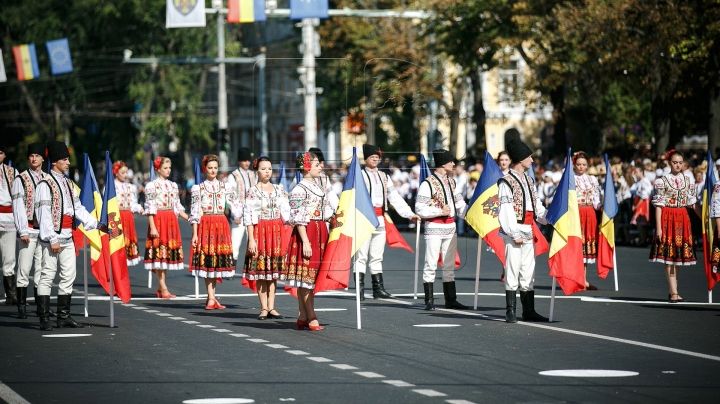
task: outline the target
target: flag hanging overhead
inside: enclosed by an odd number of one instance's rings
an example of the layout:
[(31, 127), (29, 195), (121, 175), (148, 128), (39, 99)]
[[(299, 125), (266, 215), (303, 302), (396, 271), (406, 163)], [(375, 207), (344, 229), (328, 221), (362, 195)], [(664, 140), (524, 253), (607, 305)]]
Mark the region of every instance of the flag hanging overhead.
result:
[(290, 0), (290, 19), (317, 18), (328, 18), (329, 2), (328, 0)]
[(604, 156), (606, 171), (606, 176), (604, 190), (602, 217), (600, 227), (597, 252), (598, 252), (597, 264), (598, 268), (598, 276), (604, 280), (610, 271), (614, 268), (614, 262), (613, 258), (615, 249), (614, 228), (614, 218), (618, 211), (618, 205), (611, 168), (609, 163), (607, 153)]
[(35, 46), (34, 44), (24, 44), (22, 45), (14, 46), (13, 51), (17, 73), (18, 80), (22, 81), (31, 80), (40, 76), (40, 73), (37, 58)]
[(4, 62), (2, 54), (2, 49), (0, 49), (0, 82), (6, 82), (7, 80), (6, 72), (5, 71)]
[(486, 150), (485, 157), (485, 166), (470, 202), (469, 206), (465, 219), (470, 225), (485, 241), (494, 251), (504, 268), (505, 266), (505, 242), (499, 234), (500, 228), (500, 224), (498, 219), (499, 211), (498, 188), (497, 181), (503, 177), (503, 173), (491, 155)]
[(228, 6), (227, 23), (244, 23), (261, 22), (266, 21), (265, 4), (265, 0), (228, 0)]
[(205, 0), (167, 0), (166, 9), (166, 28), (197, 27), (206, 27)]
[(51, 69), (51, 74), (54, 75), (69, 73), (73, 71), (73, 67), (72, 62), (68, 40), (67, 38), (60, 39), (46, 42), (46, 45), (50, 61)]
[(570, 150), (568, 149), (565, 169), (552, 202), (546, 214), (546, 219), (555, 229), (550, 246), (549, 256), (550, 276), (556, 278), (564, 293), (568, 295), (584, 290), (584, 268), (581, 236), (582, 237), (574, 175)]
[(713, 162), (710, 150), (708, 150), (707, 157), (707, 167), (705, 183), (703, 188), (702, 197), (702, 214), (703, 246), (704, 257), (703, 263), (708, 283), (708, 291), (712, 291), (715, 286), (720, 280), (720, 268), (717, 267), (720, 260), (720, 252), (714, 239), (716, 232), (716, 226), (715, 219), (710, 216), (712, 200), (716, 185), (720, 179), (716, 178), (713, 171)]

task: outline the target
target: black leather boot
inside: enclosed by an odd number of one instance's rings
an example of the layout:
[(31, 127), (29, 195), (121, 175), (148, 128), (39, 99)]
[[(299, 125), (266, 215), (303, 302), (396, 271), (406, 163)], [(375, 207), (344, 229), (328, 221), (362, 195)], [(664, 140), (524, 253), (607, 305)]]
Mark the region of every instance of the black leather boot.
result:
[(26, 304), (27, 291), (27, 287), (17, 287), (18, 303), (17, 305), (18, 309), (18, 314), (17, 319), (27, 319)]
[(358, 273), (359, 283), (360, 284), (356, 284), (356, 288), (359, 288), (360, 300), (363, 301), (365, 300), (364, 289), (364, 283), (365, 273)]
[(3, 282), (5, 294), (5, 304), (8, 305), (13, 306), (17, 305), (16, 277), (13, 275), (11, 276), (3, 276)]
[(60, 328), (64, 327), (77, 328), (84, 328), (84, 325), (78, 323), (70, 316), (71, 298), (72, 295), (58, 295), (57, 300), (57, 327)]
[(511, 323), (517, 323), (518, 321), (516, 315), (516, 291), (506, 291), (506, 322)]
[[(35, 302), (38, 307), (38, 309), (36, 313), (39, 318), (41, 314), (41, 313), (39, 309), (38, 296), (38, 292), (37, 287), (34, 287), (34, 296)], [(56, 313), (49, 308), (49, 306), (48, 305), (49, 315), (51, 317), (56, 317)]]
[(445, 309), (467, 310), (469, 308), (462, 304), (457, 301), (456, 289), (456, 285), (454, 281), (452, 282), (443, 282), (443, 289), (445, 300)]
[(425, 296), (425, 305), (424, 310), (430, 311), (435, 310), (434, 301), (433, 283), (423, 283), (424, 292)]
[(45, 331), (52, 331), (53, 327), (50, 321), (49, 310), (50, 300), (50, 296), (37, 296), (36, 298), (38, 305), (38, 310), (40, 321), (40, 330)]
[(522, 317), (523, 321), (534, 322), (547, 322), (548, 318), (542, 316), (537, 313), (534, 308), (534, 290), (532, 291), (520, 291), (521, 301), (523, 312)]
[(396, 298), (384, 290), (384, 286), (383, 277), (382, 273), (378, 274), (371, 275), (373, 294), (373, 298), (377, 299), (378, 298), (388, 298), (392, 299)]

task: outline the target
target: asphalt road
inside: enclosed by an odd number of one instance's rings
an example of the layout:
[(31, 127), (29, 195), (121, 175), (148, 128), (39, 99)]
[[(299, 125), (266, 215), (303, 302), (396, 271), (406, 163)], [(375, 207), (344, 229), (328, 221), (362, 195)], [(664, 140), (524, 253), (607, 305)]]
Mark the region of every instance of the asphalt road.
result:
[[(14, 307), (0, 306), (0, 401), (42, 403), (179, 403), (212, 398), (245, 399), (260, 403), (601, 403), (614, 402), (643, 403), (720, 402), (720, 304), (709, 305), (703, 269), (698, 265), (680, 271), (680, 293), (689, 303), (666, 304), (667, 286), (662, 265), (647, 263), (648, 249), (618, 248), (619, 292), (614, 291), (613, 273), (605, 280), (598, 279), (591, 265), (589, 280), (600, 289), (565, 297), (558, 288), (553, 324), (504, 323), (504, 285), (499, 281), (500, 263), (483, 245), (478, 311), (443, 310), (441, 279), (435, 281), (437, 312), (422, 311), (422, 289), (417, 300), (413, 300), (414, 256), (405, 250), (388, 249), (384, 260), (386, 289), (401, 298), (394, 300), (367, 299), (362, 305), (362, 329), (358, 330), (353, 288), (316, 297), (319, 319), (326, 329), (318, 333), (295, 329), (296, 299), (282, 293), (275, 306), (288, 319), (258, 321), (259, 304), (254, 294), (240, 286), (239, 277), (218, 286), (219, 300), (229, 308), (223, 311), (204, 311), (204, 297), (194, 299), (194, 279), (185, 271), (169, 272), (168, 284), (179, 299), (161, 300), (147, 286), (147, 272), (139, 265), (130, 269), (133, 295), (130, 305), (115, 304), (115, 328), (109, 328), (109, 300), (91, 276), (89, 318), (83, 318), (82, 261), (78, 261), (77, 293), (73, 301), (73, 316), (89, 326), (83, 329), (40, 332), (36, 316), (17, 321)], [(460, 302), (472, 306), (478, 239), (459, 238), (459, 249), (463, 265), (456, 275)], [(551, 281), (545, 255), (538, 259), (536, 278), (536, 309), (542, 314), (549, 315)], [(624, 377), (578, 377), (577, 369), (633, 372)], [(547, 376), (540, 371), (577, 370), (569, 376)], [(189, 243), (189, 226), (181, 222), (186, 250)], [(50, 338), (61, 334), (90, 334), (71, 338)], [(415, 233), (404, 233), (413, 247)], [(138, 229), (145, 229), (146, 220), (138, 218)]]

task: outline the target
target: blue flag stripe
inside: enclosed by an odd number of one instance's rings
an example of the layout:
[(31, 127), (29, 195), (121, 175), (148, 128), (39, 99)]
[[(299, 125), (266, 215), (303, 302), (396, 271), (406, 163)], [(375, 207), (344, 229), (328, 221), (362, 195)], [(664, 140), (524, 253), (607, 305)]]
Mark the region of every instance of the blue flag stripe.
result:
[(473, 195), (468, 205), (468, 206), (472, 206), (475, 201), (488, 189), (496, 185), (499, 179), (503, 177), (502, 171), (487, 150), (485, 153), (485, 166), (479, 180)]
[(114, 184), (114, 180), (112, 170), (112, 162), (110, 159), (109, 153), (110, 152), (106, 151), (106, 181), (105, 190), (103, 198), (103, 202), (102, 211), (100, 219), (100, 223), (108, 224), (108, 201), (116, 197), (116, 193)]
[(569, 190), (575, 190), (575, 185), (574, 174), (572, 166), (571, 149), (568, 148), (567, 152), (565, 169), (557, 190), (550, 206), (547, 210), (546, 219), (550, 224), (556, 224), (561, 217), (569, 210)]
[(310, 0), (306, 1), (298, 0), (290, 0), (290, 19), (317, 18), (328, 18), (329, 0)]
[[(83, 153), (84, 159), (84, 177), (80, 195), (80, 200), (81, 204), (88, 212), (92, 212), (95, 210), (94, 197), (94, 192), (99, 192), (99, 188), (96, 181), (89, 157), (87, 153)], [(76, 220), (77, 224), (80, 225), (80, 221)]]
[(618, 212), (618, 207), (617, 198), (615, 193), (614, 182), (612, 177), (611, 168), (608, 158), (607, 154), (604, 155), (604, 160), (606, 168), (606, 175), (604, 191), (603, 208), (604, 213), (611, 219), (615, 217)]
[(199, 164), (198, 158), (194, 158), (194, 180), (196, 185), (199, 185), (202, 181), (201, 172)]
[[(368, 191), (364, 184), (356, 153), (356, 148), (353, 148), (353, 156), (343, 188), (343, 192), (355, 189), (355, 205), (356, 210), (365, 216), (373, 226), (378, 227), (379, 223)], [(356, 184), (361, 184), (364, 186), (356, 187)]]

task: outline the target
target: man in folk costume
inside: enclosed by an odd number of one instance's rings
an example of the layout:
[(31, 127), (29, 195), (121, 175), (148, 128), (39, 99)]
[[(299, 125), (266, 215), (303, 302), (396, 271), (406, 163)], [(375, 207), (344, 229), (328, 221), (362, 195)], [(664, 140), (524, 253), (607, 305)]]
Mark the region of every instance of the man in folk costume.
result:
[(387, 174), (377, 169), (383, 152), (375, 145), (363, 144), (363, 153), (365, 160), (365, 167), (362, 172), (365, 184), (368, 189), (376, 215), (380, 224), (369, 239), (358, 249), (355, 269), (359, 274), (360, 300), (364, 300), (364, 282), (366, 267), (370, 268), (372, 282), (373, 298), (395, 298), (385, 291), (382, 270), (383, 255), (386, 243), (386, 226), (394, 226), (393, 222), (386, 223), (384, 217), (390, 203), (400, 216), (415, 221), (420, 217), (414, 214), (411, 209), (395, 188), (393, 182)]
[(506, 149), (512, 162), (510, 171), (498, 181), (499, 222), (501, 227), (500, 234), (505, 242), (506, 274), (505, 279), (506, 301), (506, 322), (516, 323), (516, 289), (520, 289), (524, 321), (548, 321), (534, 310), (534, 292), (533, 287), (535, 271), (535, 256), (548, 251), (548, 244), (535, 222), (546, 224), (545, 218), (546, 210), (535, 191), (534, 183), (527, 171), (532, 167), (532, 150), (516, 137), (506, 143)]
[(452, 173), (455, 162), (454, 156), (448, 151), (440, 149), (433, 151), (435, 170), (433, 174), (425, 179), (418, 190), (415, 207), (417, 215), (425, 221), (424, 237), (426, 241), (426, 250), (423, 274), (423, 284), (425, 296), (425, 310), (434, 310), (433, 284), (440, 254), (443, 260), (443, 289), (445, 300), (445, 308), (465, 310), (469, 308), (458, 302), (457, 298), (455, 280), (455, 257), (457, 249), (457, 237), (454, 216), (464, 218), (467, 208), (463, 196), (456, 188)]
[[(238, 151), (238, 168), (232, 172), (228, 179), (228, 183), (231, 189), (236, 190), (237, 199), (240, 204), (240, 211), (245, 204), (246, 192), (258, 183), (256, 171), (249, 170), (253, 154), (247, 147), (241, 147)], [(231, 231), (233, 258), (237, 263), (240, 253), (240, 248), (246, 237), (246, 227), (243, 225), (242, 216), (234, 218), (234, 222)]]
[(70, 155), (66, 145), (57, 141), (50, 141), (46, 144), (47, 156), (52, 166), (49, 176), (37, 185), (35, 199), (35, 221), (39, 229), (39, 240), (43, 253), (43, 266), (40, 276), (37, 301), (40, 314), (40, 329), (44, 331), (52, 331), (49, 310), (52, 282), (58, 270), (60, 278), (57, 301), (57, 327), (83, 328), (83, 326), (71, 318), (70, 313), (73, 284), (76, 274), (76, 256), (72, 233), (76, 220), (80, 220), (86, 230), (100, 230), (107, 233), (107, 226), (96, 221), (81, 204), (73, 181), (64, 175), (70, 164), (69, 159)]
[[(30, 271), (34, 264), (35, 271), (33, 277), (36, 305), (38, 294), (37, 290), (43, 265), (42, 254), (42, 249), (38, 242), (39, 229), (34, 227), (35, 217), (34, 205), (37, 185), (43, 181), (49, 179), (49, 175), (42, 171), (45, 154), (45, 145), (39, 142), (28, 145), (28, 157), (29, 169), (21, 173), (15, 179), (12, 186), (13, 204), (13, 213), (15, 224), (20, 242), (17, 264), (18, 269), (17, 273), (18, 319), (27, 319), (26, 302)], [(51, 317), (56, 314), (50, 311)]]
[(2, 265), (4, 291), (5, 293), (5, 305), (17, 305), (17, 299), (15, 269), (16, 231), (15, 224), (13, 219), (11, 186), (16, 175), (16, 170), (4, 163), (6, 156), (7, 149), (5, 145), (0, 144), (0, 258)]
[(332, 190), (332, 183), (329, 177), (325, 171), (325, 160), (324, 155), (321, 149), (315, 147), (311, 147), (308, 151), (316, 155), (320, 164), (322, 171), (319, 177), (314, 180), (318, 186), (325, 191), (329, 201), (336, 207), (339, 202), (339, 198), (337, 194)]

